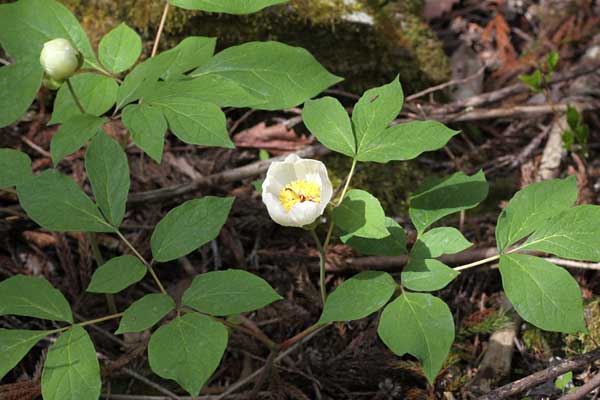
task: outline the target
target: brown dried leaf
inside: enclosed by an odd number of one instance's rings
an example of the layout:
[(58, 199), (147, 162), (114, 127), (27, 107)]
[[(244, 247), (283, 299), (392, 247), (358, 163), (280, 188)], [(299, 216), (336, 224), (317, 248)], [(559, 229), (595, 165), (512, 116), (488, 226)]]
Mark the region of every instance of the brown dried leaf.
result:
[(267, 126), (263, 121), (253, 127), (241, 132), (234, 137), (234, 142), (237, 147), (241, 147), (261, 149), (267, 150), (276, 155), (282, 154), (299, 150), (312, 142), (312, 139), (302, 136), (298, 136), (293, 129), (288, 129), (285, 124), (279, 124)]

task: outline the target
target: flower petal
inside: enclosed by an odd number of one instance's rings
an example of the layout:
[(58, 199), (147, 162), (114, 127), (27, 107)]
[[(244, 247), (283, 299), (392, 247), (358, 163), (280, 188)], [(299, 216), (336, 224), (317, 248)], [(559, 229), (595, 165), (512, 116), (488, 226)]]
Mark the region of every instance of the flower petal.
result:
[(292, 219), (298, 227), (306, 226), (312, 223), (321, 215), (320, 210), (319, 204), (308, 201), (305, 202), (297, 203), (290, 209), (289, 214)]
[(287, 212), (277, 197), (270, 193), (263, 193), (263, 201), (267, 208), (268, 213), (272, 220), (279, 224), (283, 226), (289, 226), (293, 227), (298, 226), (292, 217), (291, 212)]

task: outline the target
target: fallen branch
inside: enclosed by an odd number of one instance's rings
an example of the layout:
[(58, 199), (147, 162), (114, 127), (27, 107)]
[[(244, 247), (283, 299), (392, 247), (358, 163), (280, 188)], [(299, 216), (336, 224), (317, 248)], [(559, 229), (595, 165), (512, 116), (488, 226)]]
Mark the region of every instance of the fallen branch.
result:
[(575, 391), (564, 396), (558, 400), (578, 400), (583, 398), (589, 393), (600, 386), (600, 372), (597, 372), (589, 381), (580, 387), (578, 387)]
[(566, 360), (556, 365), (540, 371), (494, 390), (478, 398), (478, 400), (500, 400), (515, 395), (545, 382), (555, 379), (564, 373), (582, 368), (600, 359), (600, 348), (599, 348), (580, 356), (575, 357), (570, 360)]

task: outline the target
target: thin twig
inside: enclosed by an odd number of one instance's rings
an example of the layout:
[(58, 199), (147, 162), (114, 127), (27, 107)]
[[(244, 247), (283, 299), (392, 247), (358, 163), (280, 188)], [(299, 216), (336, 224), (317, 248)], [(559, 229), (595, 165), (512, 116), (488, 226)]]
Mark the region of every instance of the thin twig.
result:
[(471, 75), (461, 79), (455, 79), (426, 89), (420, 92), (418, 92), (405, 98), (407, 102), (415, 100), (426, 95), (446, 88), (452, 86), (460, 85), (468, 82), (476, 78), (482, 74), (486, 69), (488, 65), (483, 65), (478, 71)]
[(583, 398), (589, 393), (600, 386), (600, 372), (597, 372), (588, 382), (581, 386), (571, 393), (562, 396), (559, 400), (578, 400)]
[(600, 359), (600, 348), (599, 348), (580, 356), (562, 362), (556, 365), (540, 371), (494, 390), (478, 398), (478, 400), (500, 400), (520, 393), (527, 389), (556, 378), (561, 375), (567, 372), (582, 368)]

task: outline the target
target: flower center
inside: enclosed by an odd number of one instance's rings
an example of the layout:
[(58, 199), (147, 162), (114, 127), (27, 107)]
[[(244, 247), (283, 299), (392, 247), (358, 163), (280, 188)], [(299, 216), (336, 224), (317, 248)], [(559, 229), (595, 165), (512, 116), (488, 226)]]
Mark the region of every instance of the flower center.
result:
[(288, 184), (281, 190), (279, 198), (280, 201), (288, 213), (295, 204), (310, 201), (316, 203), (320, 203), (320, 188), (317, 183), (301, 180), (297, 180)]

